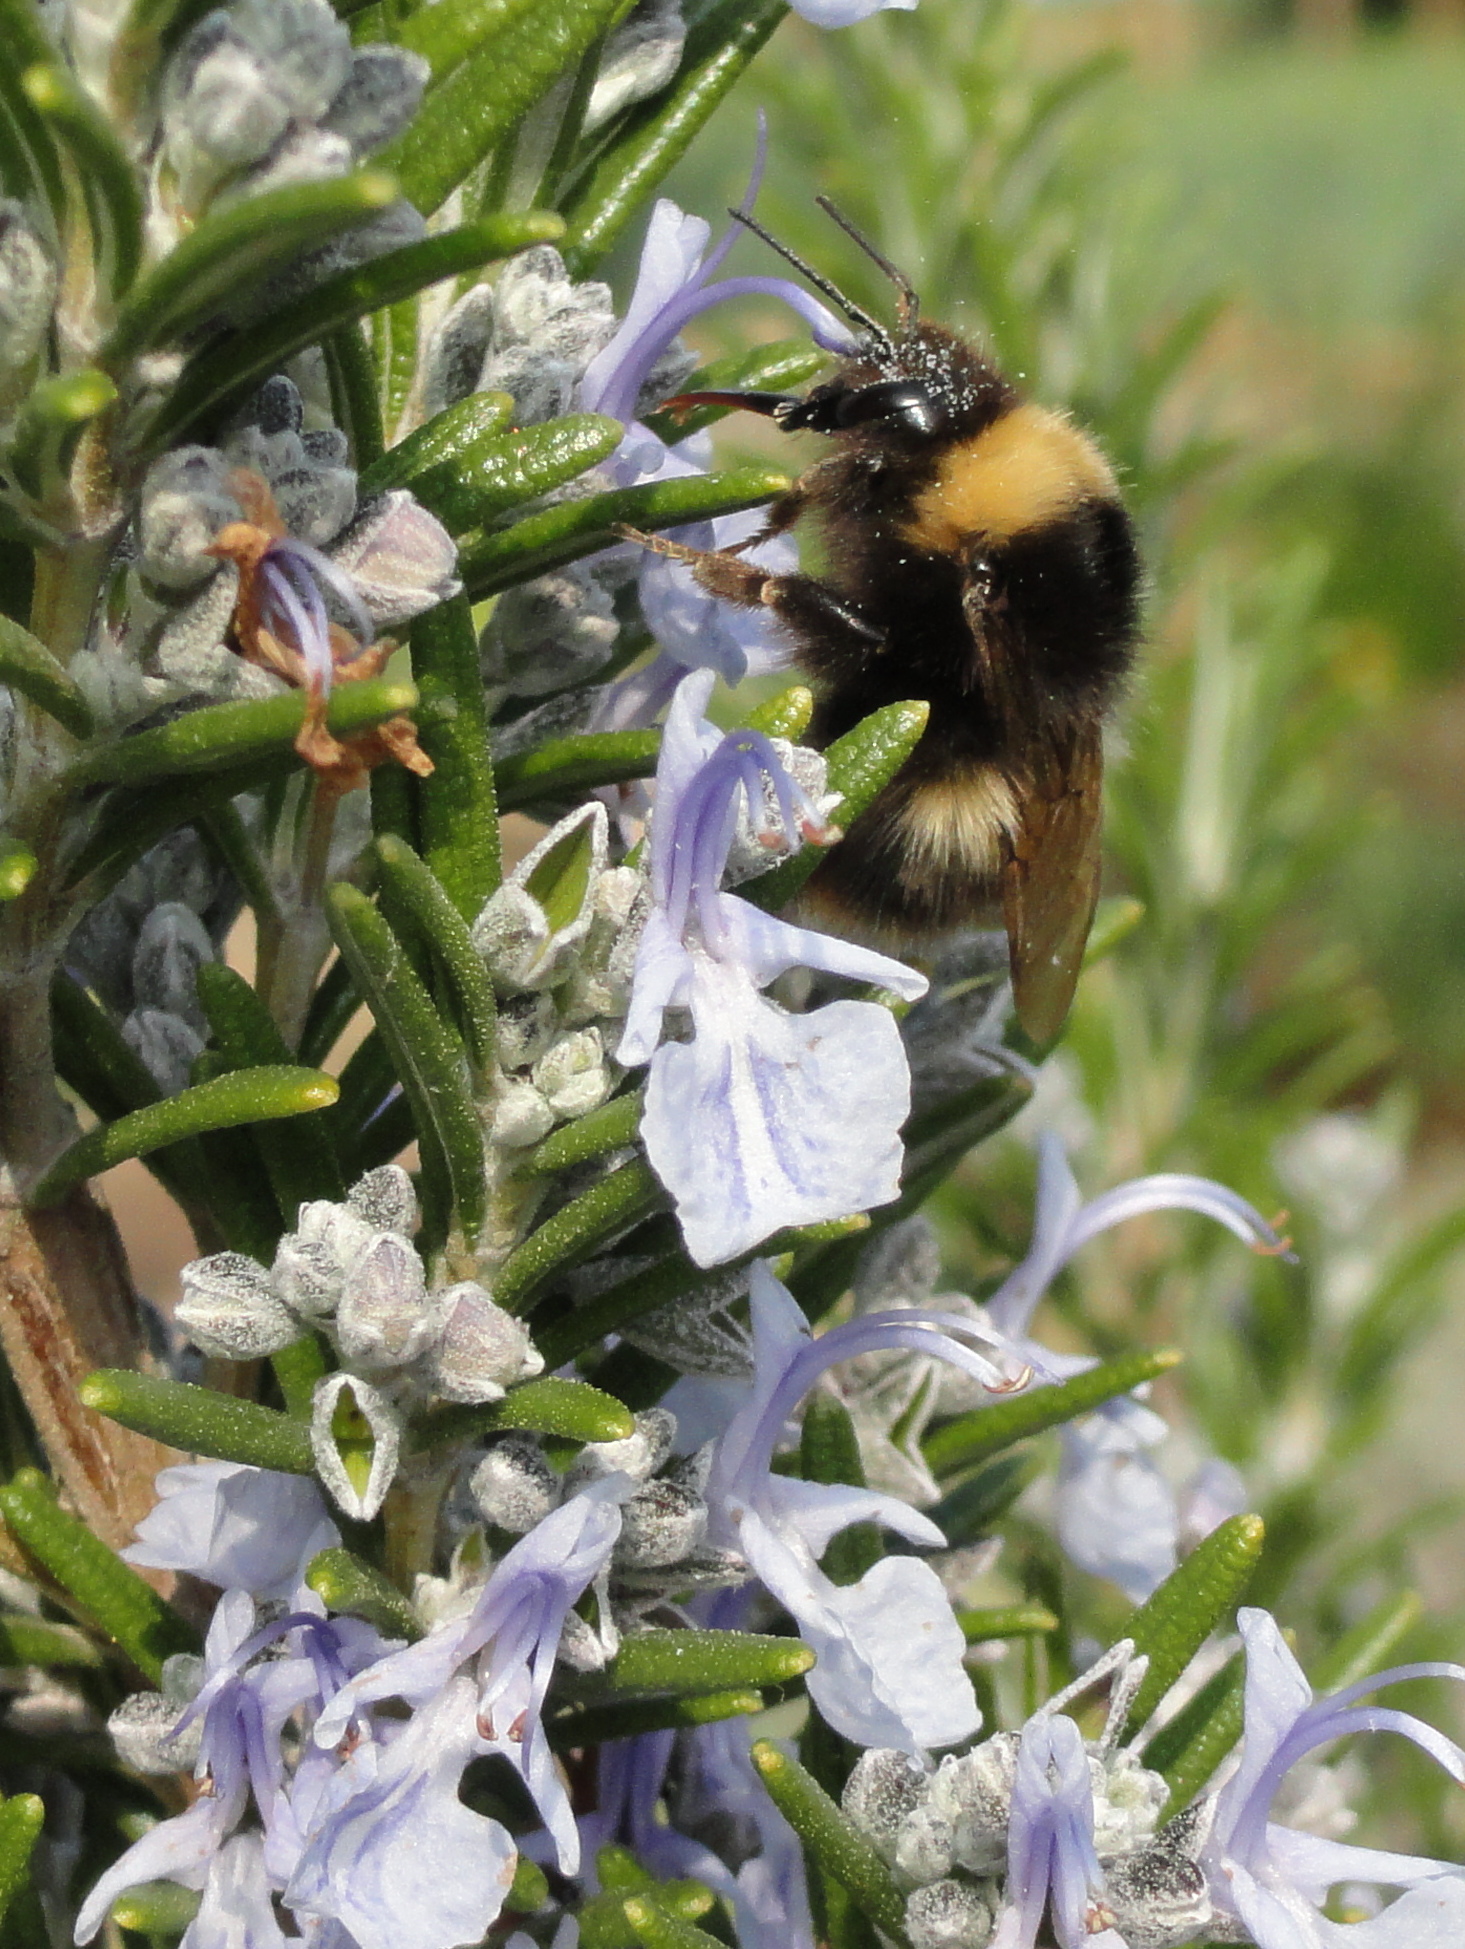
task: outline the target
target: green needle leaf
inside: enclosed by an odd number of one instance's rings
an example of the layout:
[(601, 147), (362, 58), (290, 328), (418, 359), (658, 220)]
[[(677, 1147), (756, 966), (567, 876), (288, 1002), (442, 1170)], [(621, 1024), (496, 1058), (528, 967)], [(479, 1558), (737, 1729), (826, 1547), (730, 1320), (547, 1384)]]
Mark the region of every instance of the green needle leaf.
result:
[(412, 123), (384, 154), (382, 161), (397, 172), (406, 193), (424, 215), (431, 216), (518, 120), (628, 8), (631, 0), (562, 0), (550, 7), (542, 3), (479, 42), (430, 93)]
[(456, 1005), (453, 1015), (478, 1070), (486, 1075), (493, 1062), (496, 1031), (496, 1000), (491, 978), (475, 947), (467, 924), (439, 880), (404, 840), (385, 833), (374, 842), (384, 891), (393, 896), (443, 970)]
[(430, 778), (415, 786), (418, 832), (423, 858), (460, 916), (471, 923), (500, 882), (502, 869), (498, 815), (476, 631), (467, 597), (460, 594), (417, 620), (412, 629), (412, 657), (422, 697), (420, 743), (436, 768)]
[(718, 1938), (673, 1915), (649, 1894), (637, 1894), (623, 1899), (622, 1910), (643, 1949), (718, 1949)]
[(603, 1706), (591, 1706), (550, 1721), (548, 1729), (551, 1745), (561, 1752), (661, 1730), (710, 1724), (738, 1716), (748, 1716), (763, 1710), (766, 1702), (762, 1692), (744, 1688), (688, 1697), (635, 1701)]
[(1171, 1793), (1161, 1817), (1163, 1821), (1189, 1803), (1214, 1775), (1241, 1737), (1244, 1716), (1245, 1654), (1237, 1653), (1201, 1687), (1195, 1696), (1143, 1747), (1143, 1764), (1164, 1776)]
[(807, 729), (813, 715), (815, 700), (813, 692), (805, 685), (795, 684), (746, 713), (747, 728), (759, 731), (768, 736), (797, 741)]
[(608, 784), (624, 782), (653, 775), (659, 757), (661, 736), (659, 728), (621, 732), (588, 734), (551, 740), (531, 751), (502, 760), (494, 766), (494, 777), (500, 810), (507, 811), (537, 803), (556, 802)]
[(530, 1151), (521, 1168), (528, 1175), (541, 1175), (576, 1165), (634, 1143), (639, 1132), (644, 1105), (644, 1087), (608, 1102), (556, 1130)]
[(747, 466), (719, 473), (641, 485), (547, 507), (496, 533), (463, 536), (460, 546), (459, 571), (469, 595), (476, 600), (621, 542), (620, 525), (654, 531), (759, 506), (783, 493), (791, 484), (788, 475), (766, 467)]
[(634, 1415), (618, 1399), (587, 1383), (548, 1375), (525, 1383), (492, 1404), (439, 1407), (424, 1417), (414, 1429), (414, 1445), (419, 1452), (448, 1443), (462, 1443), (486, 1434), (511, 1429), (537, 1432), (580, 1443), (624, 1440), (635, 1431)]
[(21, 485), (36, 498), (43, 499), (64, 479), (76, 443), (85, 427), (113, 405), (119, 394), (109, 375), (88, 367), (66, 375), (43, 379), (34, 388), (18, 414), (10, 455), (10, 466)]
[(546, 1279), (588, 1257), (601, 1243), (666, 1203), (666, 1194), (648, 1164), (638, 1157), (606, 1175), (539, 1227), (504, 1261), (494, 1285), (494, 1300), (509, 1312), (521, 1312)]
[(431, 66), (434, 84), (454, 69), (478, 44), (494, 38), (520, 15), (543, 5), (543, 0), (458, 0), (449, 8), (422, 7), (401, 23), (400, 44), (424, 57)]
[(68, 1594), (105, 1635), (109, 1636), (154, 1684), (160, 1681), (164, 1659), (173, 1654), (200, 1650), (197, 1634), (130, 1566), (123, 1562), (80, 1521), (61, 1508), (47, 1479), (34, 1469), (22, 1469), (0, 1492), (0, 1513), (13, 1536)]
[(146, 1106), (88, 1132), (67, 1149), (35, 1187), (31, 1202), (40, 1208), (57, 1202), (73, 1185), (130, 1158), (143, 1156), (168, 1144), (215, 1130), (300, 1115), (332, 1105), (338, 1097), (336, 1080), (322, 1072), (295, 1066), (272, 1065), (231, 1073), (194, 1086), (169, 1099)]
[(423, 1626), (405, 1596), (379, 1571), (343, 1547), (330, 1547), (318, 1553), (310, 1562), (304, 1581), (320, 1596), (330, 1610), (361, 1617), (388, 1636), (414, 1642), (424, 1635)]
[[(824, 754), (828, 770), (828, 791), (843, 795), (831, 816), (846, 831), (901, 768), (924, 732), (930, 708), (923, 700), (895, 703), (875, 712), (827, 748)], [(739, 896), (770, 912), (786, 904), (812, 876), (823, 858), (822, 849), (807, 846), (800, 854), (739, 887)]]
[(410, 478), (411, 491), (456, 535), (491, 525), (520, 506), (578, 477), (614, 452), (626, 433), (620, 421), (603, 415), (582, 412), (518, 429), (497, 431), (461, 445), (450, 461), (426, 466)]
[(515, 410), (511, 394), (482, 391), (442, 411), (373, 462), (360, 476), (362, 498), (390, 488), (409, 488), (420, 498), (448, 490), (459, 462), (473, 455), (482, 444), (496, 438), (511, 424)]
[[(122, 296), (136, 276), (142, 259), (144, 210), (138, 173), (99, 107), (63, 67), (48, 61), (27, 67), (20, 80), (26, 95), (74, 164), (74, 176), (81, 186), (100, 268), (114, 296)], [(19, 50), (7, 47), (7, 57), (14, 59)]]
[(668, 95), (655, 98), (633, 115), (570, 208), (564, 256), (572, 277), (585, 278), (615, 242), (632, 216), (646, 204), (656, 187), (788, 11), (783, 0), (728, 0), (703, 18), (689, 37), (679, 72)]
[(397, 186), (390, 174), (369, 168), (340, 178), (291, 185), (265, 192), (207, 216), (136, 284), (122, 307), (102, 353), (102, 362), (115, 373), (147, 349), (174, 342), (208, 322), (231, 296), (259, 286), (304, 251), (381, 212), (397, 199)]
[(78, 738), (90, 737), (94, 727), (91, 709), (56, 657), (36, 638), (11, 618), (0, 615), (0, 681), (21, 693)]
[(555, 241), (562, 233), (562, 221), (552, 213), (531, 211), (482, 219), (422, 240), (330, 278), (300, 299), (284, 304), (265, 321), (214, 340), (193, 359), (147, 428), (146, 451), (152, 455), (175, 443), (197, 419), (245, 392), (299, 351), (353, 321), (412, 296), (428, 286), (470, 272), (538, 241)]
[(873, 1845), (857, 1830), (807, 1770), (767, 1741), (756, 1741), (752, 1749), (753, 1761), (774, 1803), (794, 1829), (811, 1858), (848, 1893), (877, 1928), (899, 1945), (908, 1945), (904, 1929), (904, 1899)]
[(214, 1389), (116, 1369), (100, 1369), (86, 1377), (78, 1391), (83, 1404), (132, 1429), (182, 1451), (285, 1473), (308, 1475), (314, 1472), (309, 1423), (256, 1403), (219, 1393)]
[[(326, 905), (333, 936), (375, 1018), (401, 1084), (410, 1099), (424, 1151), (431, 1148), (445, 1177), (465, 1236), (472, 1243), (483, 1228), (487, 1212), (483, 1137), (468, 1089), (465, 1060), (387, 921), (359, 890), (344, 884), (329, 889)], [(446, 1220), (446, 1214), (427, 1214), (435, 1222)]]
[[(169, 777), (214, 770), (273, 755), (287, 755), (304, 720), (307, 698), (304, 692), (288, 692), (264, 699), (207, 706), (89, 753), (71, 770), (70, 779), (75, 786), (99, 784), (148, 784)], [(369, 679), (334, 687), (326, 716), (329, 729), (342, 739), (416, 706), (419, 693), (411, 684), (383, 679)]]
[(118, 1928), (138, 1933), (156, 1942), (166, 1938), (170, 1941), (182, 1935), (196, 1916), (202, 1901), (201, 1895), (172, 1881), (153, 1881), (139, 1884), (125, 1891), (113, 1903), (110, 1914)]
[(1219, 1525), (1129, 1619), (1124, 1632), (1150, 1660), (1149, 1669), (1133, 1703), (1128, 1725), (1139, 1729), (1203, 1644), (1230, 1616), (1255, 1569), (1263, 1547), (1265, 1531), (1261, 1517), (1243, 1513)]
[(1332, 1643), (1308, 1676), (1318, 1694), (1335, 1691), (1358, 1683), (1387, 1664), (1391, 1654), (1420, 1617), (1423, 1607), (1419, 1593), (1409, 1590), (1387, 1597)]
[(15, 1899), (28, 1884), (30, 1859), (44, 1822), (45, 1810), (42, 1800), (34, 1794), (22, 1793), (8, 1797), (0, 1807), (0, 1922), (4, 1918)]
[(815, 1663), (815, 1654), (797, 1639), (730, 1631), (652, 1629), (626, 1637), (615, 1660), (586, 1687), (594, 1703), (600, 1703), (603, 1689), (616, 1694), (644, 1693), (705, 1694), (736, 1689), (782, 1686), (803, 1675)]
[(95, 1669), (102, 1665), (102, 1655), (95, 1645), (76, 1628), (25, 1614), (10, 1613), (0, 1616), (0, 1667), (37, 1666), (49, 1668)]
[(968, 1643), (983, 1643), (1020, 1636), (1045, 1635), (1060, 1629), (1061, 1620), (1052, 1612), (1039, 1604), (1017, 1604), (1006, 1606), (961, 1610), (956, 1613), (957, 1620)]
[(921, 1446), (928, 1465), (938, 1477), (975, 1467), (1016, 1442), (1073, 1418), (1176, 1367), (1183, 1356), (1175, 1349), (1127, 1355), (1099, 1365), (1057, 1386), (1035, 1386), (960, 1416), (929, 1433)]

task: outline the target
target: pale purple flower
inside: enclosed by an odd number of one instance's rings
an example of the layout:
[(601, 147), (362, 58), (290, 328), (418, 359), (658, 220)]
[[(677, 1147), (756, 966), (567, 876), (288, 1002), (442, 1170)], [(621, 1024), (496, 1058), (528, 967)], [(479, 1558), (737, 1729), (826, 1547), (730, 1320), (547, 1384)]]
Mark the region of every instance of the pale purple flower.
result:
[[(375, 1659), (389, 1644), (371, 1626), (352, 1618), (325, 1619), (320, 1601), (306, 1592), (300, 1608), (256, 1630), (255, 1604), (245, 1590), (227, 1590), (215, 1610), (205, 1644), (203, 1685), (174, 1728), (174, 1737), (195, 1720), (203, 1722), (196, 1775), (204, 1785), (197, 1800), (185, 1812), (154, 1827), (120, 1857), (92, 1888), (77, 1919), (75, 1941), (85, 1944), (99, 1931), (116, 1896), (143, 1882), (164, 1878), (190, 1888), (204, 1888), (217, 1856), (253, 1801), (262, 1821), (261, 1858), (270, 1888), (282, 1887), (299, 1852), (299, 1816), (282, 1746), (283, 1729), (299, 1713), (309, 1719), (349, 1675)], [(230, 1915), (244, 1916), (258, 1907), (258, 1883), (251, 1863), (240, 1858), (232, 1882), (214, 1881), (214, 1906), (234, 1902)], [(334, 1770), (334, 1756), (325, 1756), (323, 1765)]]
[[(620, 1505), (638, 1485), (619, 1472), (601, 1479), (563, 1503), (507, 1552), (466, 1614), (441, 1625), (417, 1643), (382, 1659), (341, 1688), (316, 1722), (316, 1743), (331, 1747), (345, 1735), (356, 1712), (380, 1699), (401, 1699), (419, 1715), (430, 1708), (439, 1737), (451, 1747), (458, 1776), (473, 1755), (498, 1753), (519, 1771), (554, 1842), (562, 1872), (574, 1873), (579, 1861), (579, 1840), (570, 1804), (551, 1753), (541, 1715), (567, 1615), (582, 1592), (606, 1571), (621, 1527)], [(416, 1787), (394, 1767), (388, 1771), (388, 1789), (367, 1781), (364, 1825), (350, 1796), (333, 1806), (330, 1837), (353, 1832), (364, 1844), (374, 1821), (385, 1820), (391, 1833), (416, 1793), (441, 1794), (447, 1777), (423, 1747), (422, 1766), (433, 1765), (433, 1782)], [(450, 1734), (439, 1702), (450, 1689), (456, 1715)], [(311, 1852), (312, 1873), (318, 1873), (323, 1840)], [(472, 1678), (471, 1685), (456, 1684), (461, 1674)], [(389, 1890), (380, 1897), (386, 1915)]]
[(291, 1939), (284, 1935), (275, 1916), (270, 1885), (264, 1864), (262, 1839), (257, 1832), (243, 1832), (226, 1841), (209, 1866), (200, 1908), (184, 1935), (177, 1949), (288, 1949)]
[(475, 1731), (475, 1685), (466, 1677), (451, 1680), (423, 1706), (390, 1744), (361, 1740), (330, 1780), (315, 1811), (311, 1835), (283, 1895), (295, 1913), (337, 1920), (361, 1949), (449, 1949), (480, 1940), (500, 1912), (513, 1877), (517, 1850), (513, 1839), (500, 1823), (471, 1811), (458, 1798), (459, 1779), (470, 1758), (484, 1749)]
[(225, 1589), (243, 1590), (260, 1599), (289, 1598), (315, 1554), (341, 1541), (315, 1480), (234, 1463), (210, 1461), (164, 1468), (156, 1479), (159, 1502), (137, 1527), (138, 1541), (120, 1552), (126, 1561), (147, 1567), (186, 1572)]
[[(1162, 1420), (1133, 1397), (1123, 1397), (1063, 1429), (1063, 1462), (1058, 1486), (1057, 1525), (1065, 1552), (1085, 1570), (1116, 1582), (1134, 1602), (1142, 1602), (1176, 1566), (1182, 1525), (1177, 1496), (1150, 1453), (1168, 1432)], [(1285, 1243), (1245, 1200), (1213, 1180), (1169, 1172), (1129, 1181), (1085, 1204), (1058, 1139), (1046, 1135), (1040, 1143), (1034, 1232), (1028, 1253), (982, 1308), (987, 1319), (1025, 1353), (1046, 1379), (1066, 1379), (1097, 1364), (1089, 1357), (1053, 1353), (1028, 1339), (1030, 1320), (1047, 1285), (1084, 1245), (1116, 1224), (1154, 1210), (1185, 1209), (1212, 1218), (1254, 1249), (1271, 1255), (1285, 1251)], [(1231, 1471), (1212, 1514), (1222, 1521), (1239, 1486)], [(1194, 1516), (1204, 1521), (1206, 1503), (1195, 1497)], [(1187, 1532), (1199, 1541), (1193, 1522)], [(1212, 1472), (1204, 1481), (1221, 1483)]]
[(808, 1692), (829, 1724), (857, 1743), (917, 1753), (965, 1740), (981, 1721), (964, 1663), (965, 1642), (940, 1579), (929, 1565), (911, 1555), (883, 1557), (853, 1586), (836, 1586), (818, 1566), (834, 1535), (854, 1523), (874, 1521), (927, 1548), (945, 1545), (940, 1528), (896, 1497), (852, 1486), (811, 1483), (772, 1472), (772, 1460), (791, 1414), (822, 1373), (841, 1361), (886, 1348), (902, 1348), (959, 1365), (993, 1391), (1008, 1391), (1025, 1377), (990, 1356), (1002, 1352), (958, 1316), (909, 1308), (862, 1316), (813, 1339), (795, 1300), (760, 1261), (750, 1270), (750, 1307), (755, 1341), (755, 1374), (750, 1396), (716, 1445), (705, 1495), (710, 1513), (709, 1541), (738, 1549), (753, 1572), (791, 1615), (819, 1661), (807, 1677)]
[(1027, 1722), (1019, 1743), (1008, 1828), (1007, 1872), (1003, 1907), (990, 1949), (1033, 1949), (1046, 1909), (1060, 1949), (1123, 1949), (1122, 1939), (1112, 1930), (1090, 1927), (1100, 1919), (1103, 1875), (1094, 1845), (1095, 1814), (1088, 1752), (1076, 1723), (1047, 1707)]
[[(1394, 1731), (1411, 1740), (1465, 1785), (1465, 1751), (1408, 1712), (1358, 1702), (1393, 1684), (1421, 1677), (1465, 1679), (1465, 1667), (1433, 1662), (1391, 1668), (1318, 1700), (1268, 1612), (1244, 1608), (1237, 1617), (1247, 1656), (1243, 1744), (1239, 1768), (1219, 1793), (1210, 1839), (1202, 1859), (1214, 1904), (1242, 1924), (1259, 1949), (1456, 1949), (1465, 1938), (1465, 1869), (1442, 1861), (1362, 1848), (1272, 1824), (1268, 1813), (1289, 1769), (1325, 1743), (1359, 1732)], [(1329, 1887), (1346, 1881), (1403, 1888), (1400, 1899), (1368, 1920), (1336, 1923), (1320, 1912)]]
[[(842, 999), (803, 1015), (791, 1015), (760, 992), (795, 965), (882, 985), (911, 1000), (925, 990), (925, 978), (883, 955), (780, 921), (719, 888), (744, 797), (757, 816), (767, 778), (777, 792), (786, 843), (821, 819), (758, 733), (736, 732), (724, 737), (702, 717), (714, 678), (700, 671), (681, 683), (666, 724), (656, 782), (656, 807), (649, 847), (652, 906), (641, 936), (619, 1061), (651, 1064), (642, 1133), (652, 1165), (674, 1198), (689, 1255), (704, 1267), (735, 1258), (783, 1227), (821, 1222), (896, 1198), (903, 1151), (898, 1133), (909, 1111), (909, 1077), (898, 1028), (890, 1012), (877, 1004)], [(658, 1044), (666, 1009), (690, 1010), (694, 1039)]]

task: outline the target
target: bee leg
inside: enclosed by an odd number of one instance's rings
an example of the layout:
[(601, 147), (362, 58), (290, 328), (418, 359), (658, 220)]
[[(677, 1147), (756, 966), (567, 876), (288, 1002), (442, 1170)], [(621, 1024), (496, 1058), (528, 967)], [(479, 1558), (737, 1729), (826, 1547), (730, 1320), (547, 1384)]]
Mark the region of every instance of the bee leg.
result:
[(858, 608), (830, 586), (809, 575), (791, 574), (765, 577), (760, 599), (805, 645), (817, 644), (831, 651), (865, 657), (885, 649), (885, 633), (861, 613)]
[(740, 560), (730, 551), (703, 550), (627, 527), (619, 527), (617, 531), (624, 539), (631, 540), (654, 552), (687, 564), (699, 586), (711, 595), (739, 606), (757, 608), (764, 600), (764, 588), (772, 579), (766, 570)]

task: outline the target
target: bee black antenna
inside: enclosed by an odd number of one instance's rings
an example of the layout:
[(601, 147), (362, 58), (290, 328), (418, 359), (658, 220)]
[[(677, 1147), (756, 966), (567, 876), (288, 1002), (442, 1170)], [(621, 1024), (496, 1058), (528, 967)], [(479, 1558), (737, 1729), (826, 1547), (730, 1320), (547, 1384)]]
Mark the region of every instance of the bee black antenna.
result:
[(830, 280), (817, 271), (789, 247), (778, 240), (747, 212), (730, 208), (729, 214), (756, 235), (793, 267), (812, 285), (835, 303), (847, 317), (860, 326), (885, 349), (893, 349), (888, 331), (869, 314), (851, 300)]
[(897, 289), (899, 324), (904, 331), (919, 313), (919, 299), (909, 280), (827, 196), (820, 194), (815, 199), (818, 206), (840, 226), (889, 279)]

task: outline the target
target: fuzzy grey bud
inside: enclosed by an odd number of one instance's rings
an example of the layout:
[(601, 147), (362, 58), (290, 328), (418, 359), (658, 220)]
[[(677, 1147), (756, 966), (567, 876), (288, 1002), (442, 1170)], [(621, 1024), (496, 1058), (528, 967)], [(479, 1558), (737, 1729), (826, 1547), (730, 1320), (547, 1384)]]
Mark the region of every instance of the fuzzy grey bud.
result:
[(373, 1231), (389, 1231), (410, 1238), (417, 1229), (419, 1215), (415, 1191), (409, 1174), (399, 1165), (387, 1164), (368, 1172), (350, 1188), (346, 1202), (349, 1209), (359, 1215)]
[(940, 1245), (933, 1224), (923, 1213), (881, 1231), (861, 1249), (852, 1287), (859, 1311), (876, 1311), (893, 1306), (921, 1304), (934, 1290), (941, 1271)]
[(295, 1237), (305, 1242), (318, 1245), (328, 1252), (341, 1271), (342, 1280), (376, 1235), (376, 1230), (351, 1205), (324, 1200), (303, 1202), (298, 1209)]
[(555, 1038), (559, 1024), (554, 1000), (548, 995), (538, 994), (508, 998), (501, 1007), (498, 1014), (495, 1046), (498, 1059), (504, 1070), (510, 1072), (529, 1067), (548, 1051)]
[(423, 395), (424, 411), (428, 418), (480, 390), (480, 377), (493, 332), (495, 312), (492, 288), (484, 283), (471, 287), (446, 313), (430, 339), (424, 362)]
[(1169, 1793), (1163, 1776), (1145, 1767), (1132, 1750), (1120, 1747), (1101, 1760), (1092, 1760), (1095, 1820), (1095, 1849), (1100, 1854), (1118, 1853), (1141, 1844), (1153, 1834)]
[(1199, 1801), (1171, 1820), (1149, 1845), (1104, 1861), (1103, 1911), (1107, 1925), (1118, 1930), (1129, 1949), (1168, 1949), (1195, 1940), (1214, 1916), (1206, 1878), (1196, 1858), (1207, 1837), (1215, 1812), (1214, 1797)]
[(586, 116), (586, 130), (597, 129), (624, 108), (649, 97), (670, 82), (679, 67), (686, 34), (678, 0), (640, 0), (609, 39), (591, 95)]
[(344, 1360), (374, 1369), (401, 1366), (417, 1358), (436, 1339), (441, 1323), (436, 1306), (428, 1300), (422, 1263), (413, 1247), (394, 1232), (377, 1234), (351, 1266), (336, 1310), (335, 1333)]
[(409, 51), (381, 43), (355, 49), (349, 74), (324, 117), (323, 127), (347, 140), (356, 158), (374, 153), (404, 129), (416, 112), (431, 71), (426, 61)]
[(406, 490), (393, 489), (368, 501), (329, 551), (336, 567), (348, 576), (376, 626), (387, 627), (403, 624), (457, 593), (461, 585), (456, 575), (457, 548), (443, 525)]
[(49, 323), (57, 285), (55, 268), (25, 214), (22, 204), (8, 198), (0, 198), (0, 399), (16, 396), (13, 383), (23, 387), (29, 369), (41, 350)]
[(495, 328), (492, 345), (478, 380), (481, 389), (505, 391), (514, 397), (518, 424), (531, 424), (573, 410), (577, 386), (591, 359), (607, 344), (618, 326), (608, 285), (597, 283), (574, 284), (568, 277), (558, 252), (544, 244), (519, 253), (504, 269), (495, 288)]
[(193, 1062), (204, 1047), (203, 1039), (191, 1024), (168, 1010), (143, 1007), (128, 1014), (122, 1025), (123, 1038), (147, 1069), (163, 1095), (172, 1097), (188, 1086)]
[(356, 511), (356, 475), (346, 462), (344, 444), (336, 440), (306, 444), (313, 437), (286, 430), (268, 434), (252, 424), (240, 428), (225, 442), (224, 453), (231, 466), (256, 472), (268, 482), (283, 524), (290, 534), (316, 547), (327, 543), (345, 527)]
[(676, 1437), (676, 1417), (669, 1410), (659, 1407), (637, 1412), (635, 1433), (620, 1440), (585, 1444), (565, 1478), (568, 1492), (613, 1473), (623, 1472), (636, 1481), (645, 1482), (657, 1471), (669, 1455)]
[(607, 1100), (614, 1082), (605, 1054), (601, 1032), (593, 1027), (564, 1034), (534, 1066), (532, 1079), (557, 1119), (566, 1120), (581, 1117)]
[(162, 1775), (191, 1770), (198, 1756), (203, 1726), (201, 1715), (176, 1736), (173, 1730), (180, 1716), (180, 1705), (159, 1692), (131, 1694), (112, 1712), (106, 1726), (123, 1765), (143, 1775)]
[(189, 445), (164, 455), (149, 468), (140, 491), (138, 530), (140, 548), (138, 566), (144, 576), (167, 589), (190, 589), (219, 570), (219, 560), (208, 553), (220, 528), (242, 518), (242, 511), (228, 484), (228, 464), (216, 449)]
[(317, 1383), (312, 1404), (311, 1439), (316, 1471), (326, 1489), (347, 1516), (369, 1522), (379, 1510), (395, 1477), (402, 1431), (401, 1416), (380, 1392), (357, 1377), (339, 1372)]
[(460, 1403), (486, 1403), (500, 1398), (508, 1385), (542, 1372), (543, 1362), (522, 1323), (493, 1303), (489, 1294), (475, 1282), (464, 1282), (434, 1296), (441, 1329), (424, 1362), (425, 1376), (435, 1392), (447, 1400)]
[(913, 1949), (985, 1949), (992, 1936), (995, 1919), (993, 1905), (985, 1892), (967, 1882), (944, 1879), (915, 1890), (906, 1902), (905, 1925)]
[(180, 1331), (206, 1354), (233, 1359), (255, 1359), (274, 1352), (300, 1337), (301, 1326), (277, 1297), (266, 1270), (251, 1258), (237, 1252), (222, 1252), (184, 1265), (181, 1276), (182, 1293), (173, 1317)]
[(863, 1753), (846, 1781), (842, 1796), (843, 1811), (889, 1863), (893, 1860), (897, 1834), (904, 1820), (924, 1799), (928, 1778), (917, 1762), (899, 1750), (872, 1748)]
[(515, 696), (542, 696), (586, 681), (602, 668), (614, 649), (620, 629), (611, 597), (595, 574), (577, 563), (552, 575), (543, 576), (508, 590), (496, 605), (479, 641), (484, 682)]
[(526, 1434), (511, 1434), (497, 1440), (471, 1474), (468, 1490), (486, 1522), (514, 1534), (526, 1534), (557, 1506), (561, 1490), (560, 1479), (548, 1463), (538, 1443)]
[(669, 1567), (692, 1554), (700, 1545), (706, 1534), (708, 1515), (706, 1503), (693, 1491), (672, 1481), (651, 1481), (622, 1506), (622, 1529), (613, 1552), (618, 1565), (641, 1570)]
[(197, 981), (200, 968), (216, 959), (214, 944), (204, 924), (190, 908), (172, 900), (156, 907), (143, 923), (134, 952), (132, 972), (133, 993), (138, 1005), (163, 1009), (181, 1017), (202, 1035), (207, 1021), (198, 998)]

